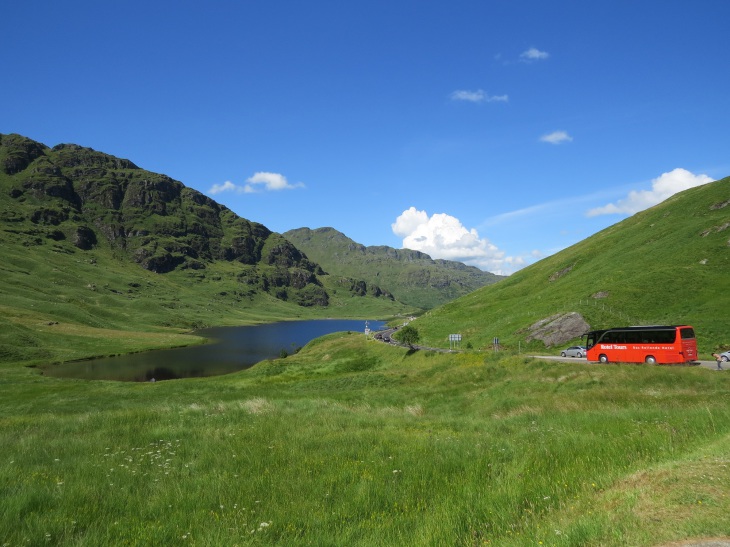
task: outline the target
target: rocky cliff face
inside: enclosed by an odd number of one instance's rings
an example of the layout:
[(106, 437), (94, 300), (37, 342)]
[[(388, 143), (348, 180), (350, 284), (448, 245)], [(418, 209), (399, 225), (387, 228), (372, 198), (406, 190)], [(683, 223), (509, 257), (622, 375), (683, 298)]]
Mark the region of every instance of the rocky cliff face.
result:
[(262, 290), (278, 289), (277, 295), (287, 299), (292, 297), (304, 304), (326, 305), (328, 298), (317, 276), (324, 272), (284, 238), (262, 225), (237, 216), (233, 212), (204, 195), (166, 176), (141, 169), (132, 162), (75, 145), (64, 144), (51, 148), (18, 135), (0, 135), (0, 199), (11, 201), (1, 212), (4, 221), (15, 222), (17, 235), (25, 245), (38, 245), (46, 239), (67, 240), (80, 250), (90, 250), (98, 246), (107, 246), (145, 269), (162, 274), (178, 269), (204, 270), (211, 262), (221, 260), (256, 267), (256, 286)]

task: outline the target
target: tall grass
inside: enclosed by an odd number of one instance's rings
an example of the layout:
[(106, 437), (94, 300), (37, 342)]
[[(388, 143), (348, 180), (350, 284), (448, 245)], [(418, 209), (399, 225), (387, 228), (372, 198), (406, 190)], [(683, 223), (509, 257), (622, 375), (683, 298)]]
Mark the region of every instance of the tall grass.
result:
[(512, 356), (447, 355), (399, 349), (345, 334), (321, 338), (287, 359), (261, 363), (247, 371), (223, 377), (139, 384), (50, 379), (3, 369), (0, 403), (0, 545), (33, 544), (84, 545), (122, 544), (219, 545), (644, 545), (692, 536), (730, 534), (728, 449), (730, 445), (730, 377), (704, 369), (553, 364)]

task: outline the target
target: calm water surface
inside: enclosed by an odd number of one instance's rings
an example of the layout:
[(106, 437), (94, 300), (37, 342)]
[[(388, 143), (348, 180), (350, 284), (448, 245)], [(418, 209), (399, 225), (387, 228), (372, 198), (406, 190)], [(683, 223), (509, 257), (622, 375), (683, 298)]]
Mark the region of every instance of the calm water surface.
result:
[[(290, 354), (310, 341), (326, 334), (343, 331), (365, 332), (366, 324), (365, 320), (312, 320), (287, 322), (241, 327), (220, 327), (200, 330), (195, 333), (209, 339), (211, 343), (189, 347), (155, 351), (69, 363), (43, 368), (43, 374), (48, 376), (102, 380), (131, 381), (146, 381), (222, 375), (247, 368), (260, 361), (279, 356), (283, 349)], [(384, 329), (384, 321), (368, 321), (369, 328), (374, 331)]]

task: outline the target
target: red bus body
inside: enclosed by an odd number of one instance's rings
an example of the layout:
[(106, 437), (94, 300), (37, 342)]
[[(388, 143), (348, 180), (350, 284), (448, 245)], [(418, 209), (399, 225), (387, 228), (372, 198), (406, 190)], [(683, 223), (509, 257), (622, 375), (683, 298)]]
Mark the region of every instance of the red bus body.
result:
[(693, 364), (697, 359), (697, 345), (693, 327), (686, 325), (680, 326), (641, 326), (623, 327), (592, 331), (586, 334), (586, 356), (588, 361), (607, 363), (689, 364)]

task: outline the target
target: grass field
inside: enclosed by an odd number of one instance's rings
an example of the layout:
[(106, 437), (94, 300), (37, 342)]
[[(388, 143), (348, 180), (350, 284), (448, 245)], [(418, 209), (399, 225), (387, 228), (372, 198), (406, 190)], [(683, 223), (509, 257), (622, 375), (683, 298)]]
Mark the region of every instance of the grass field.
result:
[[(38, 187), (40, 173), (53, 174), (42, 161), (25, 176), (3, 175), (0, 283), (0, 547), (23, 545), (221, 545), (648, 546), (697, 537), (730, 536), (730, 375), (702, 368), (551, 363), (518, 355), (520, 351), (557, 352), (528, 337), (530, 325), (564, 312), (579, 312), (593, 328), (649, 323), (692, 324), (697, 330), (700, 358), (730, 346), (727, 330), (730, 178), (686, 191), (506, 278), (426, 313), (413, 322), (425, 346), (448, 347), (448, 334), (462, 333), (465, 347), (488, 348), (497, 336), (506, 351), (445, 354), (396, 348), (353, 334), (332, 335), (314, 341), (297, 354), (227, 376), (151, 383), (125, 383), (46, 378), (33, 367), (73, 360), (202, 342), (186, 333), (201, 327), (332, 317), (381, 319), (413, 314), (414, 308), (386, 298), (355, 297), (348, 281), (331, 274), (318, 276), (329, 297), (328, 307), (299, 306), (253, 282), (257, 272), (271, 274), (273, 265), (213, 260), (159, 275), (138, 266), (122, 247), (105, 236), (85, 250), (71, 242), (79, 226), (63, 224), (55, 175)], [(133, 208), (125, 233), (144, 232), (159, 224), (163, 244), (190, 212), (206, 213), (194, 203), (186, 214), (162, 216)], [(94, 188), (94, 168), (79, 188)], [(95, 215), (83, 221), (90, 226), (105, 215)]]
[(141, 384), (50, 379), (15, 365), (0, 365), (0, 545), (581, 545), (654, 545), (690, 537), (730, 536), (730, 375), (696, 367), (605, 366), (546, 362), (503, 353), (440, 354), (396, 348), (345, 333), (319, 338), (292, 357), (262, 363), (246, 371), (222, 377)]

